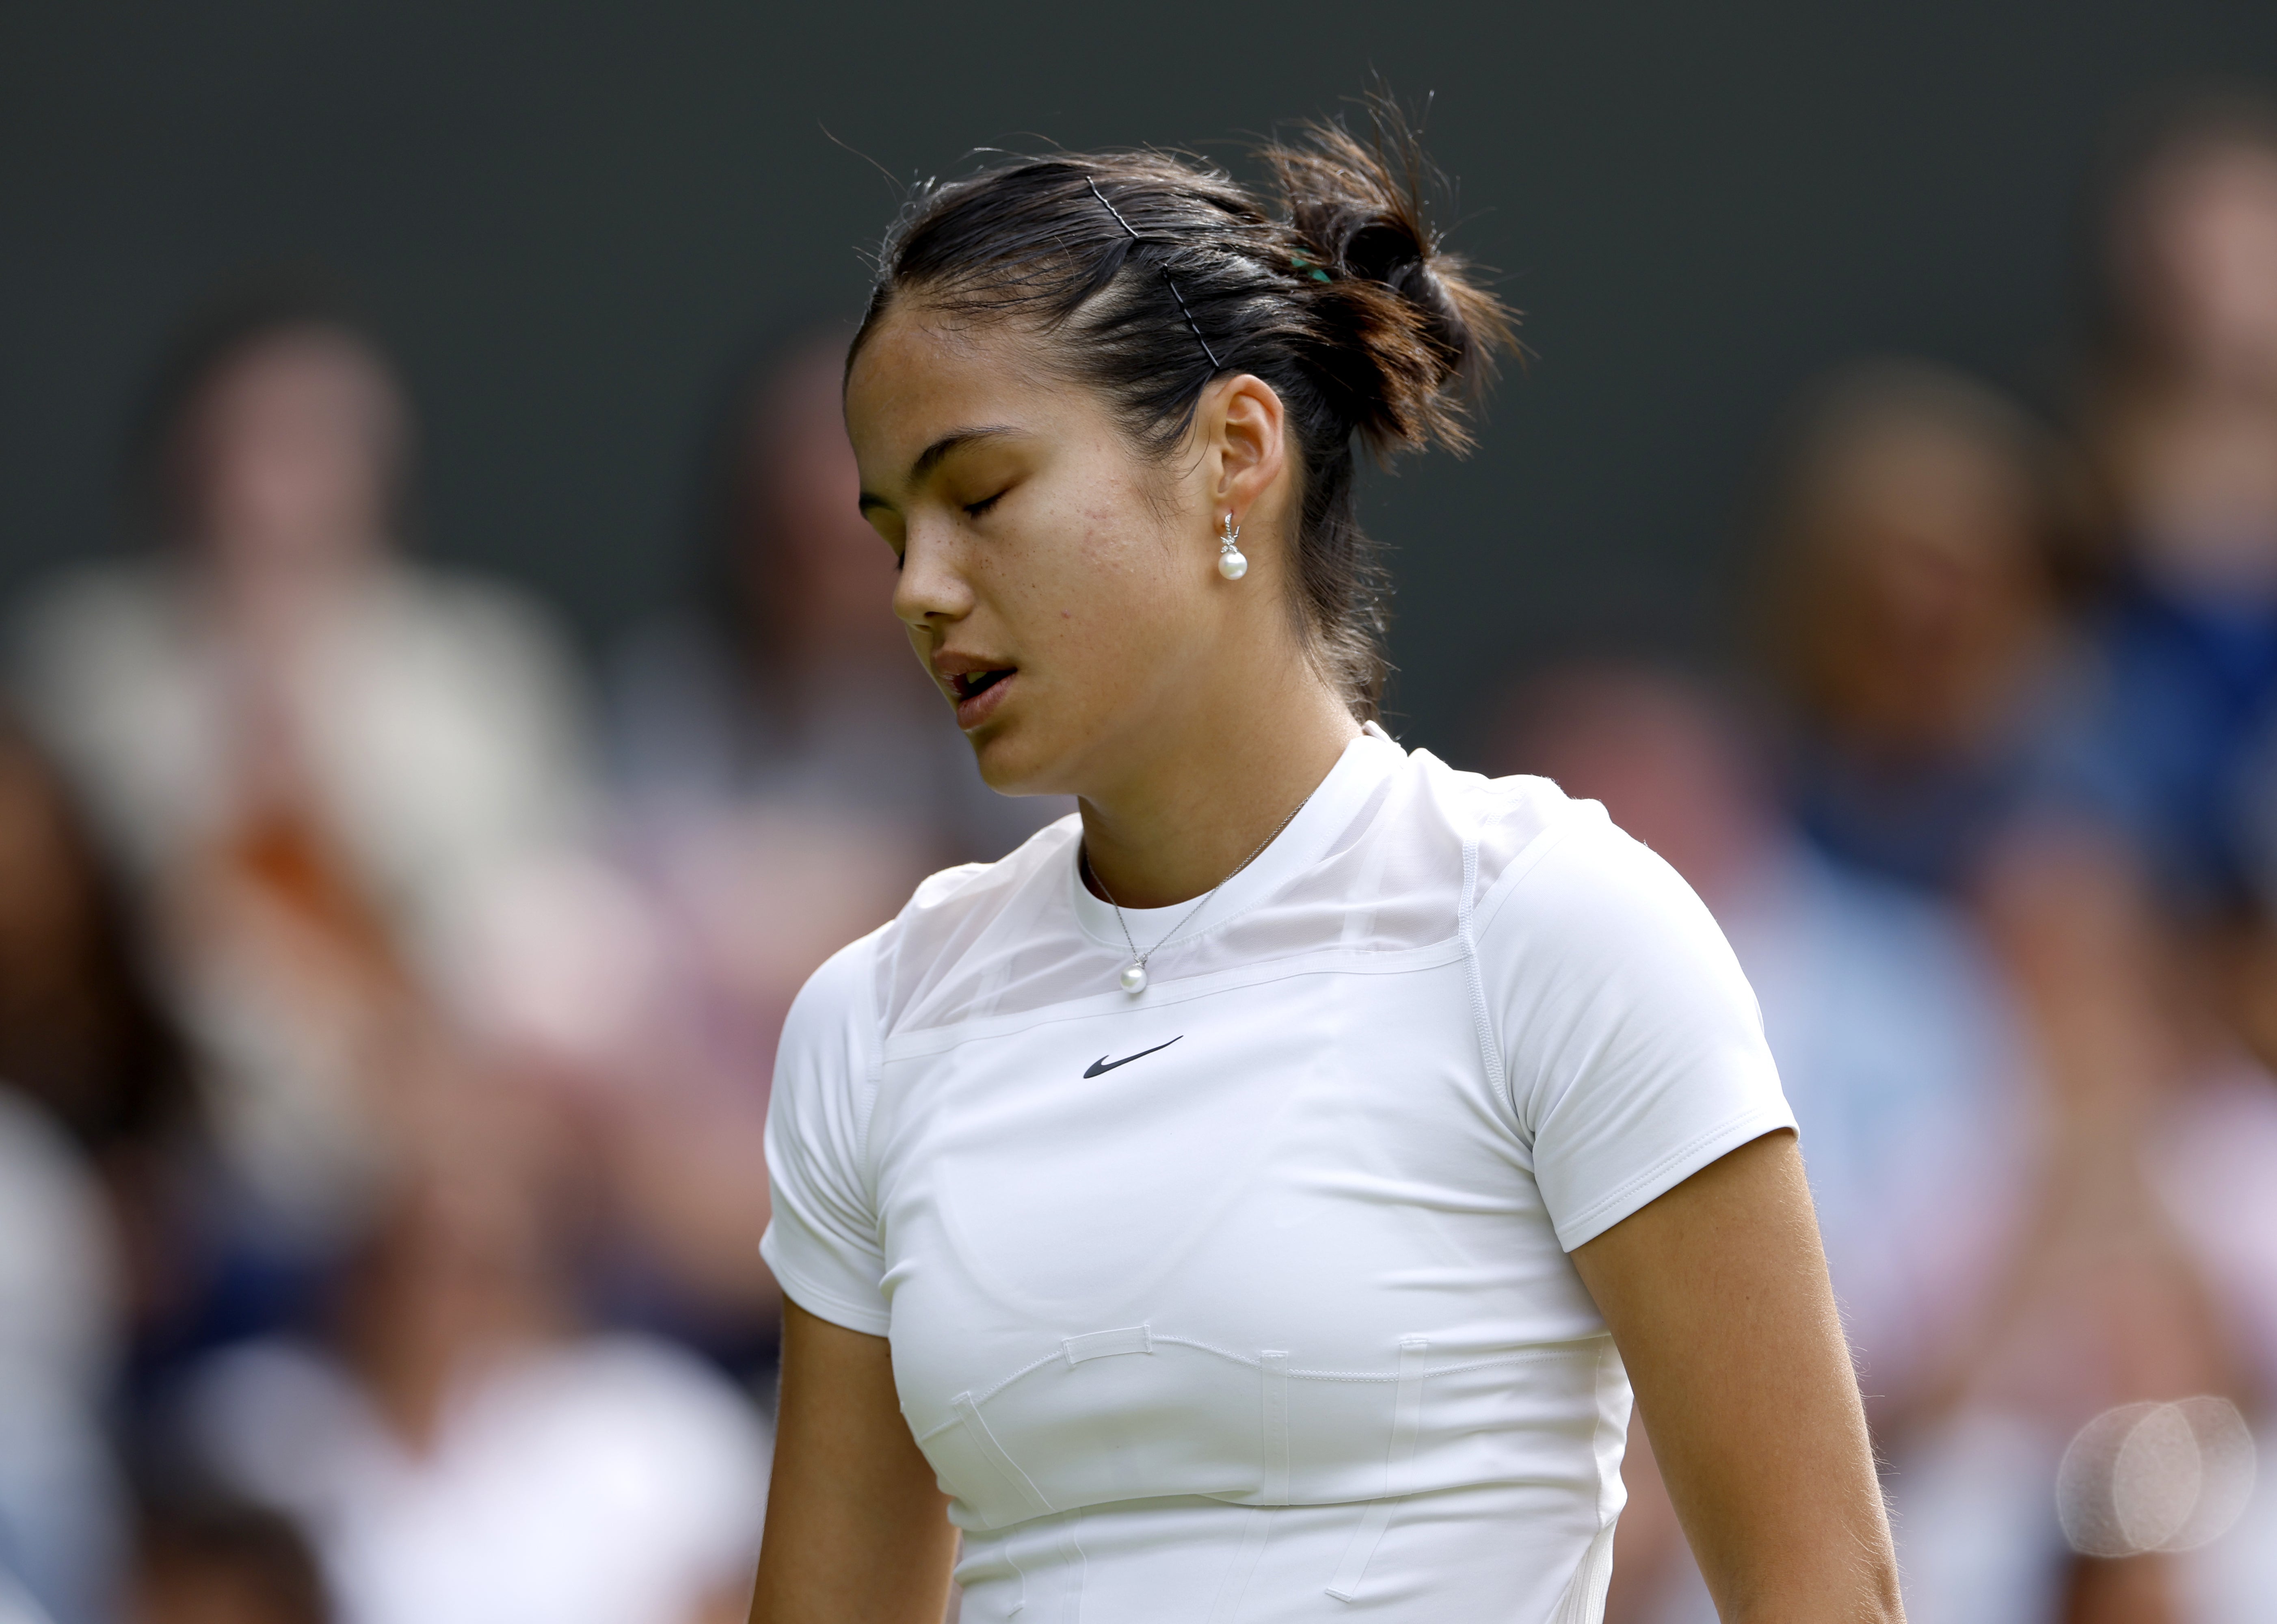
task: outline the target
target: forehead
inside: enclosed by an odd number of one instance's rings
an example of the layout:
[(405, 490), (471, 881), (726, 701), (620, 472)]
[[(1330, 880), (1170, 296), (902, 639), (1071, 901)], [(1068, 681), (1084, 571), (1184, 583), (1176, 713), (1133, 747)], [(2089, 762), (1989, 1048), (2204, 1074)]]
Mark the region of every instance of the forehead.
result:
[(397, 409), (393, 383), (378, 359), (354, 338), (321, 329), (290, 330), (256, 338), (218, 363), (193, 396), (193, 407), (205, 417), (225, 419), (283, 412), (303, 414), (315, 410), (385, 421)]
[(1822, 473), (1818, 492), (1822, 502), (1838, 507), (1861, 505), (1912, 509), (1964, 509), (1973, 512), (2028, 510), (2032, 503), (2031, 474), (1999, 443), (1953, 424), (1893, 421), (1863, 428), (1854, 442), (1832, 454)]
[(2131, 210), (2121, 211), (2121, 220), (2170, 247), (2176, 234), (2240, 226), (2266, 231), (2277, 218), (2277, 149), (2235, 141), (2204, 141), (2180, 147), (2147, 165), (2135, 183)]
[(1085, 393), (1059, 379), (1047, 363), (1046, 345), (1015, 323), (956, 322), (919, 305), (889, 311), (864, 341), (846, 379), (845, 406), (849, 434), (864, 469), (885, 480), (900, 475), (917, 454), (942, 436), (983, 425), (1041, 432), (1068, 424), (1070, 412), (1093, 416), (1097, 409)]

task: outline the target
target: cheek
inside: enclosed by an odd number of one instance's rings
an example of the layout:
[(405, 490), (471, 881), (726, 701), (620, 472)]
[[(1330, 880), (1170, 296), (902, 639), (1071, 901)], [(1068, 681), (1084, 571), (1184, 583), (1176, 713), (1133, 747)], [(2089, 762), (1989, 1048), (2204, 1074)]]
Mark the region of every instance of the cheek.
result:
[(1066, 540), (1039, 562), (1023, 595), (1023, 618), (1039, 643), (1070, 669), (1092, 670), (1122, 664), (1171, 641), (1188, 611), (1168, 543), (1150, 525), (1134, 524), (1129, 512), (1103, 503), (1071, 513), (1062, 535)]

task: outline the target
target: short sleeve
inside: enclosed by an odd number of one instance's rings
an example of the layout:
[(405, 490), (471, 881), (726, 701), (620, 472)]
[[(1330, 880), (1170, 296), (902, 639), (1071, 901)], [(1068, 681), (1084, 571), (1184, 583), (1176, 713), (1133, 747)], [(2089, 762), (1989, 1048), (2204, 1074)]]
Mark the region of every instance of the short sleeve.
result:
[(886, 1335), (890, 1317), (881, 1286), (884, 1264), (874, 1199), (863, 1153), (876, 1080), (878, 1051), (872, 968), (878, 936), (873, 934), (840, 951), (811, 977), (790, 1009), (779, 1049), (765, 1141), (773, 1211), (759, 1250), (788, 1298), (819, 1317), (867, 1334)]
[(1729, 1151), (1764, 1134), (1795, 1126), (1764, 1036), (1757, 1003), (1734, 954), (1705, 906), (1666, 862), (1613, 826), (1594, 802), (1576, 803), (1483, 900), (1476, 930), (1488, 1012), (1502, 1051), (1510, 1105), (1530, 1147), (1534, 1172), (1561, 1246), (1571, 1252)]

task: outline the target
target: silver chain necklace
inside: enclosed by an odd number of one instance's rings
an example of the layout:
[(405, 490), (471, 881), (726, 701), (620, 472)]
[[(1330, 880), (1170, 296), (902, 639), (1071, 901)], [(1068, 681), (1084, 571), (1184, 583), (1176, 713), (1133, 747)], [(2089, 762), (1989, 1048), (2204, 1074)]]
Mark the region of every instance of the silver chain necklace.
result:
[(1142, 952), (1136, 946), (1122, 908), (1088, 861), (1087, 846), (1079, 846), (1079, 865), (1113, 909), (1132, 957), (1119, 975), (1121, 988), (1134, 997), (1143, 992), (1148, 984), (1147, 963), (1152, 957), (1178, 935), (1228, 882), (1243, 871), (1280, 836), (1312, 798), (1308, 793), (1248, 855), (1196, 902), (1154, 946)]

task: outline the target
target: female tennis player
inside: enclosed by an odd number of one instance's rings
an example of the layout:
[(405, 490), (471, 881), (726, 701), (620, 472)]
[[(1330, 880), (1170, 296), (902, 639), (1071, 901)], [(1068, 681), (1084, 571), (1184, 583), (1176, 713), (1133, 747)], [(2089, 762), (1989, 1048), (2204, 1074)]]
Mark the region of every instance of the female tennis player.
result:
[(1427, 232), (1411, 181), (1421, 157), (1396, 127), (1367, 145), (1332, 126), (1267, 152), (1279, 195), (1265, 201), (1213, 170), (1154, 152), (1014, 161), (924, 193), (894, 231), (849, 360), (845, 402), (867, 517), (901, 561), (895, 607), (995, 788), (1075, 794), (1080, 809), (1000, 861), (935, 875), (894, 922), (832, 958), (796, 1001), (781, 1048), (768, 1141), (774, 1218), (762, 1248), (788, 1297), (774, 1484), (752, 1615), (758, 1624), (934, 1624), (954, 1568), (967, 1621), (1245, 1624), (1356, 1619), (1584, 1624), (1603, 1608), (1633, 1385), (1683, 1523), (1727, 1620), (1895, 1620), (1894, 1560), (1787, 1111), (1748, 985), (1704, 907), (1663, 862), (1543, 779), (1486, 780), (1400, 747), (1376, 725), (1382, 586), (1352, 510), (1353, 450), (1463, 442), (1458, 391), (1510, 338), (1506, 314)]

